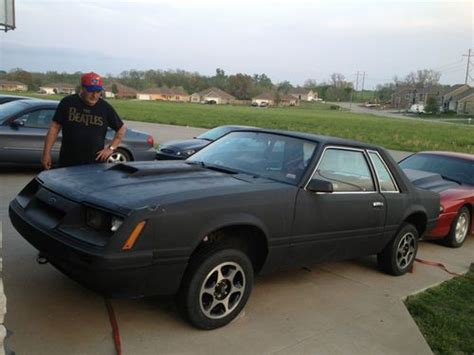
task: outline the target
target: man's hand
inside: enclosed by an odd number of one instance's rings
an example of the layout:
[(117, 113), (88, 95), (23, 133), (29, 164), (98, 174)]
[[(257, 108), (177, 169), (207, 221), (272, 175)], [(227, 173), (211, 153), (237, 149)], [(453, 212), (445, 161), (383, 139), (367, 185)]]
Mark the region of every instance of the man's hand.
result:
[(96, 153), (97, 154), (96, 161), (106, 161), (110, 156), (113, 152), (113, 150), (108, 147), (105, 148), (101, 150)]
[(51, 154), (43, 154), (42, 161), (42, 165), (45, 170), (47, 170), (51, 169), (52, 165), (52, 161)]

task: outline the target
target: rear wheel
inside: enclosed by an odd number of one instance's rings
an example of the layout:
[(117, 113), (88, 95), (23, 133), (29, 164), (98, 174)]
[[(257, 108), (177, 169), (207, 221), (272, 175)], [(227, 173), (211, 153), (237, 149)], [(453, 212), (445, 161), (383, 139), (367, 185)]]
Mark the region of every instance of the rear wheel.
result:
[(466, 239), (469, 233), (470, 228), (471, 216), (469, 209), (466, 207), (462, 207), (459, 211), (455, 219), (452, 224), (450, 232), (444, 240), (444, 244), (450, 247), (454, 248), (458, 248), (462, 246)]
[(108, 163), (125, 163), (123, 162), (131, 161), (131, 158), (130, 153), (129, 153), (123, 149), (119, 148), (111, 154), (107, 160)]
[(404, 223), (398, 233), (382, 251), (382, 252), (378, 254), (378, 263), (380, 268), (386, 273), (397, 276), (405, 273), (411, 269), (416, 256), (418, 245), (418, 231), (412, 224)]
[(214, 329), (226, 325), (238, 315), (245, 305), (250, 295), (253, 284), (253, 269), (251, 261), (245, 253), (239, 249), (223, 248), (216, 245), (201, 252), (192, 258), (178, 295), (178, 306), (185, 317), (195, 326), (202, 329)]

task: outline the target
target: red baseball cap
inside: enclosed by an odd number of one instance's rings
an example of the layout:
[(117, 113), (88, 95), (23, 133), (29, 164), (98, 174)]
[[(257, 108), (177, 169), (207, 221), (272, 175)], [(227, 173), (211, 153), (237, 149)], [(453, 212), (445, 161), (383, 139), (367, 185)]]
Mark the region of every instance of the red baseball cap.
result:
[(92, 72), (88, 72), (90, 73), (86, 73), (81, 76), (81, 84), (88, 92), (101, 91), (103, 90), (103, 81), (99, 74)]

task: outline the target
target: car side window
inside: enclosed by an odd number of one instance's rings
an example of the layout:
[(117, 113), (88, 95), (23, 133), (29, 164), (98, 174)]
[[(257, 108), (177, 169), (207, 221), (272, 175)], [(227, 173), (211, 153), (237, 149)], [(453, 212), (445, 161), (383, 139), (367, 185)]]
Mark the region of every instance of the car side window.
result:
[(56, 110), (45, 109), (41, 109), (43, 110), (38, 110), (27, 113), (23, 115), (16, 119), (16, 121), (23, 121), (23, 126), (30, 128), (48, 128), (52, 118)]
[(398, 192), (398, 188), (393, 180), (391, 175), (386, 166), (378, 154), (374, 152), (368, 152), (371, 159), (379, 181), (380, 189), (383, 192)]
[(332, 183), (335, 192), (360, 192), (375, 191), (375, 186), (368, 163), (362, 151), (342, 149), (338, 148), (329, 148), (324, 152), (317, 169), (313, 177), (320, 180), (325, 180)]

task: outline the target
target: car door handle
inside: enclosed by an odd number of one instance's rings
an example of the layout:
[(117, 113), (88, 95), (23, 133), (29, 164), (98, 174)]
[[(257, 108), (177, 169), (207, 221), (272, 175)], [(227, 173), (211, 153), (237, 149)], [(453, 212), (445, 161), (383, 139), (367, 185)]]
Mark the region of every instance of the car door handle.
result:
[(382, 202), (380, 202), (376, 201), (378, 202), (373, 202), (373, 206), (374, 208), (377, 207), (383, 207), (384, 205), (384, 203)]

